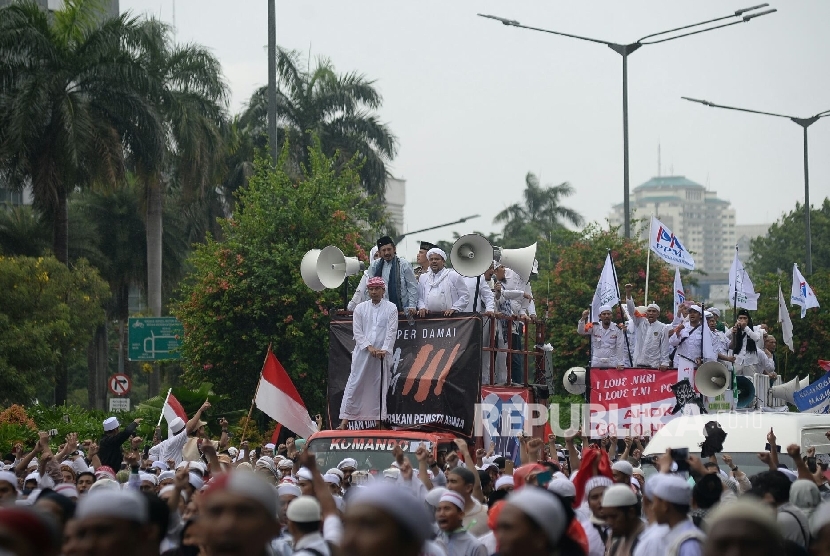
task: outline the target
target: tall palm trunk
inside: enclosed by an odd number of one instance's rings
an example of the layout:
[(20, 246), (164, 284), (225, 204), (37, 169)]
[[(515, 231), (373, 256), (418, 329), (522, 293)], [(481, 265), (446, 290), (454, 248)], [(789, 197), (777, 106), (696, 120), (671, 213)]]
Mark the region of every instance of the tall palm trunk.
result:
[[(160, 317), (162, 308), (162, 242), (163, 226), (162, 217), (163, 197), (159, 175), (153, 175), (147, 181), (147, 219), (146, 226), (147, 248), (147, 273), (148, 303), (153, 317)], [(152, 397), (158, 394), (160, 385), (158, 367), (154, 364), (154, 369), (148, 379), (148, 396)]]
[(106, 381), (108, 377), (108, 334), (106, 320), (102, 325), (98, 326), (88, 348), (87, 354), (88, 372), (88, 404), (92, 408), (101, 410), (105, 408), (106, 397), (105, 388)]
[(53, 249), (54, 255), (58, 260), (64, 264), (68, 264), (68, 212), (67, 193), (64, 187), (60, 186), (57, 189), (57, 202), (54, 210), (53, 239)]

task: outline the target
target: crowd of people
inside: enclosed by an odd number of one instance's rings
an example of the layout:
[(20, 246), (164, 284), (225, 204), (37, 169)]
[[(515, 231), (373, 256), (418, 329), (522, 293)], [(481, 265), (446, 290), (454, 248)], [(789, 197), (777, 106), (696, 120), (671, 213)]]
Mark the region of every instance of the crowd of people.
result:
[(138, 420), (123, 427), (115, 416), (102, 422), (103, 436), (96, 442), (69, 434), (55, 452), (45, 431), (30, 452), (17, 445), (0, 470), (0, 553), (21, 556), (135, 555), (354, 556), (544, 556), (787, 555), (830, 555), (830, 471), (816, 460), (813, 447), (786, 446), (787, 462), (781, 462), (774, 430), (767, 435), (768, 447), (758, 457), (769, 469), (748, 478), (726, 453), (703, 459), (692, 454), (680, 461), (671, 451), (647, 462), (642, 456), (647, 439), (608, 439), (593, 443), (576, 432), (562, 440), (520, 437), (520, 463), (483, 449), (472, 451), (465, 440), (456, 439), (456, 450), (448, 453), (420, 446), (410, 455), (395, 447), (391, 466), (373, 474), (348, 457), (332, 469), (322, 470), (302, 438), (251, 450), (247, 442), (232, 447), (226, 429), (217, 441), (209, 439), (202, 416), (211, 407), (207, 401), (191, 420), (173, 419), (167, 440), (157, 430), (151, 446), (135, 435)]

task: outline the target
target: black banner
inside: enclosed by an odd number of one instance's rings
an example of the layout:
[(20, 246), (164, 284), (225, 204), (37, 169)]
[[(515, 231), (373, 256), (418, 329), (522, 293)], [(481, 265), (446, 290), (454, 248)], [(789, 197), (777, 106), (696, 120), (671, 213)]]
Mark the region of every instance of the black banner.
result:
[[(411, 325), (404, 319), (400, 319), (393, 355), (390, 388), (387, 397), (388, 424), (394, 428), (406, 428), (424, 426), (456, 432), (469, 436), (472, 432), (475, 406), (480, 396), (482, 327), (481, 317), (476, 314), (445, 318), (419, 318)], [(331, 423), (340, 423), (339, 413), (344, 391), (351, 370), (351, 355), (354, 345), (351, 317), (339, 317), (331, 322), (328, 382), (329, 419)], [(349, 427), (355, 429), (374, 427), (374, 422), (363, 423), (352, 422)]]

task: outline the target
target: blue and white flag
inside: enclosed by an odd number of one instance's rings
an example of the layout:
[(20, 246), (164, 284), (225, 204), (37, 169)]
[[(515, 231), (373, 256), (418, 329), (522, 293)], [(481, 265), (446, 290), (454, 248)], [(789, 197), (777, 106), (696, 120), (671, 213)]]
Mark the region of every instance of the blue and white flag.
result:
[(806, 315), (806, 310), (810, 308), (818, 308), (820, 305), (813, 291), (800, 272), (795, 262), (793, 268), (793, 279), (790, 304), (801, 306), (801, 318), (803, 319)]
[(760, 294), (754, 291), (754, 286), (750, 278), (738, 256), (738, 251), (736, 247), (734, 260), (730, 269), (729, 278), (729, 288), (730, 302), (735, 306), (751, 310), (757, 310), (757, 304)]
[(664, 260), (670, 264), (680, 266), (693, 271), (695, 267), (694, 259), (671, 230), (662, 223), (656, 217), (652, 216), (649, 243), (650, 249)]
[(817, 413), (825, 414), (830, 413), (830, 373), (825, 373), (823, 376), (805, 388), (795, 392), (793, 396), (796, 407), (802, 412)]

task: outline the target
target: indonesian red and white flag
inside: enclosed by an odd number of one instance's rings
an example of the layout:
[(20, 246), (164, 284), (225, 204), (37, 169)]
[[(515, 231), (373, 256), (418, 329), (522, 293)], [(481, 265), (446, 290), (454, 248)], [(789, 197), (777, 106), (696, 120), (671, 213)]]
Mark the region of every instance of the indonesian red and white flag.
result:
[(299, 394), (285, 370), (269, 348), (262, 371), (255, 399), (256, 406), (270, 417), (303, 438), (306, 438), (318, 431), (316, 424), (311, 418)]
[(172, 393), (172, 391), (168, 391), (167, 397), (163, 407), (163, 415), (168, 425), (168, 434), (171, 438), (173, 434), (170, 424), (174, 418), (179, 417), (186, 423), (188, 422), (188, 417), (183, 407), (177, 399)]

